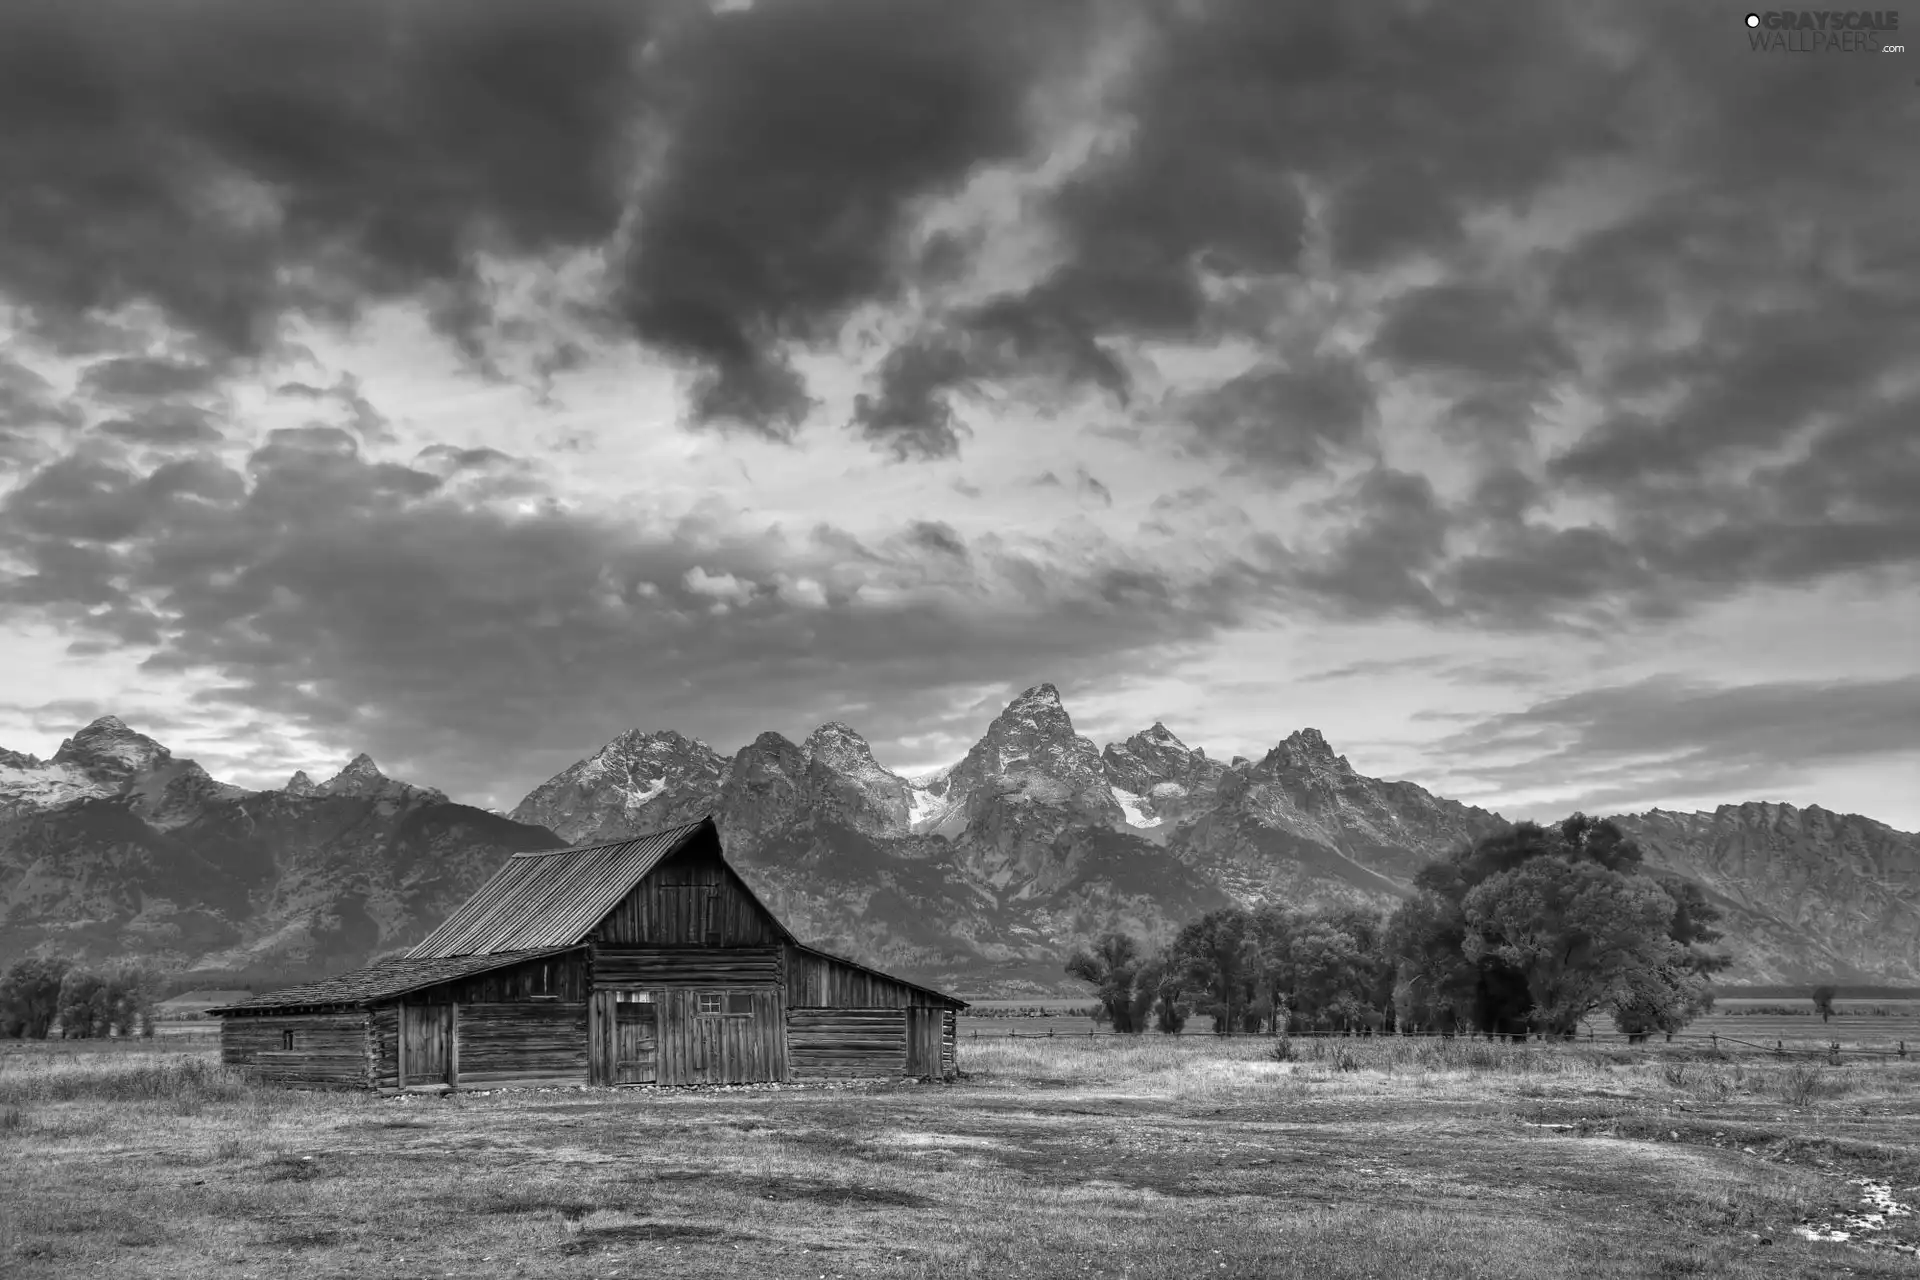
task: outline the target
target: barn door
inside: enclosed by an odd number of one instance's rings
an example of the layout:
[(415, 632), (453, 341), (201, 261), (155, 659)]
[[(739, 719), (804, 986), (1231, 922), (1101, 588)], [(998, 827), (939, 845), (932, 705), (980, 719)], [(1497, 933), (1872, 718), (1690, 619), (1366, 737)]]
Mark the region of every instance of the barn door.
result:
[(589, 1082), (596, 1085), (658, 1083), (658, 1008), (652, 991), (603, 988), (594, 992), (590, 1001)]
[(913, 1078), (940, 1075), (938, 1064), (939, 1037), (941, 1025), (939, 1009), (912, 1007), (906, 1011), (906, 1035), (907, 1045), (906, 1074)]
[(614, 1003), (614, 1084), (656, 1083), (657, 1078), (658, 1019), (655, 1004), (622, 1001)]
[(401, 1087), (449, 1083), (453, 1057), (453, 1006), (449, 1004), (402, 1006), (400, 1010), (400, 1047)]

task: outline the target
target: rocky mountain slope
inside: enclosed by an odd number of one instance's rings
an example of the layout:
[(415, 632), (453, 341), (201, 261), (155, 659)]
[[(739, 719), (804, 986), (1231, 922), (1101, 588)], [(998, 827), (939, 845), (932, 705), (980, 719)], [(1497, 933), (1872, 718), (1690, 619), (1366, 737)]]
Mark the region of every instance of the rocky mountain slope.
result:
[[(250, 793), (226, 786), (109, 716), (78, 732), (48, 761), (0, 751), (0, 959), (40, 947), (224, 971), (306, 972), (344, 967), (414, 942), (514, 850), (611, 840), (716, 813), (729, 853), (756, 890), (803, 938), (966, 993), (1074, 990), (1059, 971), (1066, 950), (1112, 926), (1158, 941), (1200, 912), (1235, 901), (1338, 899), (1392, 906), (1427, 859), (1502, 826), (1500, 815), (1359, 773), (1313, 729), (1296, 730), (1258, 760), (1213, 761), (1159, 723), (1101, 749), (1077, 732), (1054, 687), (1041, 684), (1015, 697), (953, 766), (910, 779), (886, 769), (853, 727), (829, 722), (800, 742), (766, 732), (729, 757), (673, 731), (628, 732), (533, 790), (508, 817), (451, 803), (441, 792), (387, 778), (363, 755), (323, 784), (296, 773), (282, 790)], [(1725, 912), (1733, 981), (1920, 981), (1920, 839), (1856, 816), (1754, 803), (1705, 814), (1650, 813), (1617, 819), (1643, 846), (1652, 867), (1697, 881)]]
[(1697, 881), (1725, 914), (1726, 941), (1716, 945), (1734, 955), (1737, 974), (1748, 981), (1780, 983), (1820, 978), (1857, 982), (1920, 980), (1920, 837), (1858, 815), (1840, 815), (1816, 806), (1752, 802), (1688, 814), (1656, 810), (1614, 819), (1640, 844), (1648, 865)]
[(551, 832), (449, 802), (442, 792), (388, 778), (363, 754), (322, 785), (296, 773), (284, 790), (252, 792), (212, 781), (201, 767), (105, 716), (65, 742), (50, 762), (9, 754), (10, 771), (0, 775), (0, 961), (41, 949), (101, 961), (131, 958), (163, 967), (289, 975), (329, 971), (417, 940), (511, 852), (562, 844)]

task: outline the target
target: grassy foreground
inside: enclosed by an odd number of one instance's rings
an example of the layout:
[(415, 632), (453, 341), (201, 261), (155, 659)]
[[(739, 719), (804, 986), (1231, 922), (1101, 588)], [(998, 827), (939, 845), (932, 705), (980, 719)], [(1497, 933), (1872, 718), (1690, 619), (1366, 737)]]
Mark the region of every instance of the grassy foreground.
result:
[(1897, 1210), (1920, 1201), (1920, 1063), (1820, 1065), (1703, 1059), (1698, 1052), (1406, 1040), (1295, 1042), (1303, 1061), (1273, 1062), (1262, 1042), (1150, 1037), (965, 1044), (961, 1083), (679, 1090), (505, 1091), (440, 1099), (292, 1093), (247, 1085), (196, 1052), (0, 1054), (0, 1273), (18, 1279), (88, 1275), (292, 1277), (529, 1276), (982, 1277), (1025, 1276), (1233, 1277), (1920, 1276), (1920, 1218)]

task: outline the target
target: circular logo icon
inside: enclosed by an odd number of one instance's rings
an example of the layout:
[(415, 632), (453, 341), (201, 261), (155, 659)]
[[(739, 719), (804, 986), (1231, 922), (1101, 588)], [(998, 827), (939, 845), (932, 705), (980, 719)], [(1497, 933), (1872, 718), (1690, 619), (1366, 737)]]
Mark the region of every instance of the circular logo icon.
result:
[(1760, 15), (1756, 13), (1750, 13), (1746, 16), (1745, 23), (1750, 28), (1757, 28), (1760, 24)]

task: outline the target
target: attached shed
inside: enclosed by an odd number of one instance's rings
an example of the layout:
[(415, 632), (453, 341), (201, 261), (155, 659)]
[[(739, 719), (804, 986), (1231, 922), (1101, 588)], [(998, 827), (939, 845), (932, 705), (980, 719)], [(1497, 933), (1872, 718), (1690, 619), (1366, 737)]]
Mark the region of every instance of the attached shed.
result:
[(715, 1084), (883, 1076), (950, 1076), (956, 1069), (956, 1019), (963, 1000), (803, 944), (779, 922), (726, 861), (712, 817), (698, 823), (612, 844), (517, 854), (414, 950), (343, 975), (211, 1009), (222, 1021), (222, 1059), (266, 1079), (299, 1086), (399, 1090), (546, 1084)]

